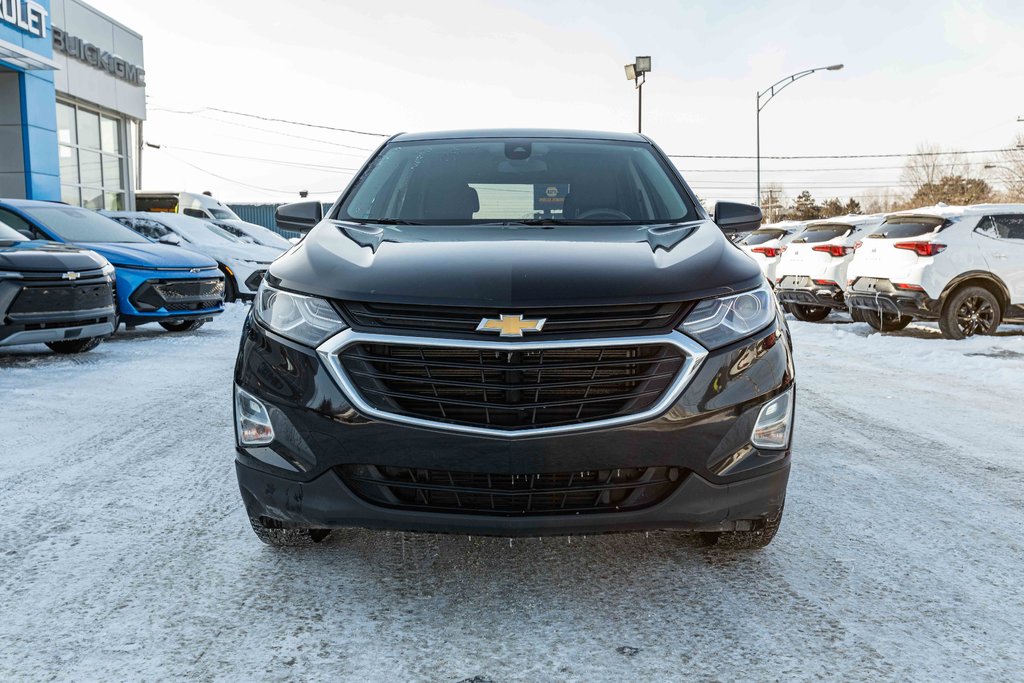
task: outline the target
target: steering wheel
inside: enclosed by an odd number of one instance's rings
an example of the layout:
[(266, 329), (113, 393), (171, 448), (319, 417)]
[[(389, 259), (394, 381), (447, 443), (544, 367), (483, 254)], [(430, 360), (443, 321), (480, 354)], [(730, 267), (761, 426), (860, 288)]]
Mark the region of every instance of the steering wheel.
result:
[(580, 219), (585, 219), (594, 218), (602, 215), (624, 220), (632, 220), (629, 215), (619, 210), (611, 208), (594, 208), (582, 212), (575, 218)]

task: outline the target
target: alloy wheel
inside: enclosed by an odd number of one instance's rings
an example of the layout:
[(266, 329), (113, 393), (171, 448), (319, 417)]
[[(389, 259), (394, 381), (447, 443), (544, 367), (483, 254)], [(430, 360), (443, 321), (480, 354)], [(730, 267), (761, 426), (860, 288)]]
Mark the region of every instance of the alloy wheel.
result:
[(957, 311), (957, 325), (964, 336), (971, 336), (988, 332), (992, 329), (995, 318), (995, 312), (990, 302), (979, 296), (968, 297), (963, 301)]

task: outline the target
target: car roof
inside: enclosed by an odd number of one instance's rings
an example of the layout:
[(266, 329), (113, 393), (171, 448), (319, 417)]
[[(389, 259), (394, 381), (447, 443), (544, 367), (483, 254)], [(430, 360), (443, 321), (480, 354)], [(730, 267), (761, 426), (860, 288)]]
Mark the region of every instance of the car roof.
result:
[(63, 202), (55, 201), (32, 200), (20, 199), (0, 198), (0, 202), (14, 207), (25, 208), (55, 206), (64, 206), (72, 208), (83, 208), (70, 205)]
[(819, 226), (838, 225), (842, 225), (858, 227), (874, 223), (880, 223), (886, 216), (886, 214), (879, 213), (866, 215), (858, 214), (850, 214), (843, 216), (837, 216), (826, 219), (814, 220), (808, 222), (807, 227), (810, 228)]
[(532, 129), (504, 128), (502, 129), (476, 129), (407, 133), (402, 133), (393, 137), (390, 141), (418, 141), (472, 139), (513, 139), (536, 138), (594, 140), (625, 141), (632, 142), (649, 143), (648, 139), (640, 134), (615, 132), (562, 129)]
[(933, 206), (917, 208), (888, 214), (889, 216), (912, 215), (921, 215), (948, 218), (975, 215), (984, 215), (996, 213), (1024, 213), (1024, 204), (994, 203), (967, 205), (947, 205), (942, 203)]
[(770, 223), (761, 225), (757, 230), (789, 230), (789, 229), (801, 227), (807, 224), (807, 221), (784, 220), (776, 223)]

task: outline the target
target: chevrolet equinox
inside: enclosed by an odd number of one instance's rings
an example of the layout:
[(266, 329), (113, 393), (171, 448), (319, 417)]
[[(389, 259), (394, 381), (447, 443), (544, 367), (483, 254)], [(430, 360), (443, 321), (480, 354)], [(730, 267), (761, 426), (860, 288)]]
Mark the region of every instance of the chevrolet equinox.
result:
[(788, 477), (795, 393), (790, 337), (776, 298), (757, 265), (722, 233), (754, 230), (762, 218), (757, 207), (719, 202), (712, 221), (665, 153), (641, 135), (545, 130), (499, 130), (396, 135), (377, 150), (326, 215), (317, 201), (280, 207), (278, 225), (307, 230), (309, 236), (272, 264), (245, 323), (234, 375), (237, 478), (252, 527), (259, 538), (275, 546), (313, 543), (342, 527), (517, 536), (667, 529), (696, 530), (708, 544), (744, 548), (765, 547), (779, 529)]

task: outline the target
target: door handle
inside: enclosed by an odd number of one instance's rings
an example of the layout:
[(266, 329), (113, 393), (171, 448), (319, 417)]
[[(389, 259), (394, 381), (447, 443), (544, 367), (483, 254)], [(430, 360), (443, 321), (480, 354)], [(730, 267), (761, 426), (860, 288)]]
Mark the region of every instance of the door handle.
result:
[(1006, 259), (1007, 255), (1003, 253), (995, 253), (994, 252), (993, 257), (997, 259)]

